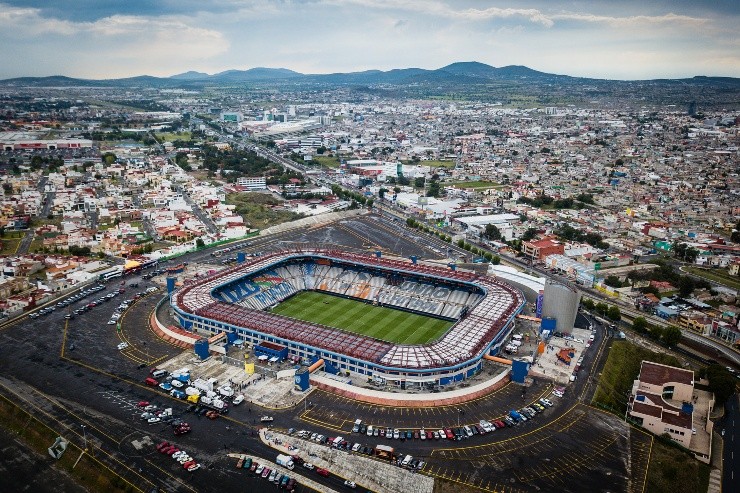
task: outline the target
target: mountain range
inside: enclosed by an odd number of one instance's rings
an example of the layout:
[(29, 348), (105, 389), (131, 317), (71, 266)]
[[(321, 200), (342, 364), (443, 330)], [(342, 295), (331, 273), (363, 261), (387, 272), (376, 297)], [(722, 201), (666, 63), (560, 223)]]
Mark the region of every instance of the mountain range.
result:
[[(335, 85), (368, 85), (387, 84), (391, 85), (433, 83), (478, 84), (494, 81), (569, 82), (598, 80), (542, 72), (521, 65), (512, 65), (497, 68), (480, 62), (457, 62), (434, 70), (415, 68), (392, 69), (387, 71), (375, 70), (345, 73), (317, 74), (304, 74), (283, 68), (271, 68), (259, 67), (246, 70), (229, 70), (210, 75), (202, 72), (190, 71), (168, 77), (139, 76), (124, 78), (99, 80), (74, 78), (63, 76), (35, 77), (23, 77), (0, 80), (1, 86), (102, 86), (129, 87), (143, 86), (164, 87), (180, 87), (244, 83), (253, 84), (276, 82)], [(723, 77), (696, 77), (679, 81), (715, 82), (734, 85), (740, 83), (740, 79)]]

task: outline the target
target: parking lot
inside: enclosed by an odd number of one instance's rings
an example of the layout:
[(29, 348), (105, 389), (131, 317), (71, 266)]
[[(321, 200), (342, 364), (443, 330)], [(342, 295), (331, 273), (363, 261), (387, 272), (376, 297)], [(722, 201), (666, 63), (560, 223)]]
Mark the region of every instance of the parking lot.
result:
[[(234, 450), (268, 457), (275, 454), (252, 435), (262, 411), (243, 405), (233, 408), (228, 415), (215, 420), (185, 412), (189, 404), (172, 398), (164, 390), (143, 385), (150, 369), (183, 352), (157, 337), (148, 327), (148, 317), (163, 294), (161, 277), (152, 280), (136, 277), (139, 287), (128, 286), (134, 279), (126, 279), (126, 291), (66, 320), (67, 313), (120, 288), (120, 281), (109, 282), (103, 290), (35, 319), (25, 318), (0, 331), (0, 374), (17, 381), (8, 385), (23, 388), (31, 406), (37, 406), (57, 419), (55, 426), (72, 439), (82, 441), (80, 423), (87, 424), (87, 439), (118, 457), (135, 472), (140, 466), (146, 479), (139, 480), (144, 487), (159, 486), (171, 491), (220, 491), (226, 488), (260, 488), (264, 480), (253, 482), (223, 457)], [(367, 446), (388, 443), (424, 462), (422, 473), (459, 482), (490, 491), (641, 491), (649, 450), (649, 437), (628, 428), (623, 422), (578, 402), (586, 376), (572, 383), (561, 399), (552, 396), (553, 385), (538, 377), (531, 388), (509, 384), (489, 396), (457, 406), (422, 408), (395, 408), (374, 406), (317, 390), (293, 407), (273, 412), (275, 429), (303, 428), (329, 436), (350, 435)], [(388, 251), (404, 256), (415, 254), (429, 257), (436, 252), (416, 245), (415, 234), (395, 225), (380, 224), (378, 219), (360, 218), (314, 229), (281, 234), (271, 241), (260, 239), (249, 241), (248, 252), (287, 247), (296, 242)], [(479, 423), (482, 418), (490, 421), (535, 402), (544, 395), (556, 404), (528, 421), (481, 436), (473, 436), (459, 441), (410, 439), (404, 441), (351, 434), (355, 418), (375, 426), (412, 430), (448, 428)], [(170, 407), (192, 425), (193, 432), (177, 438), (177, 443), (191, 451), (205, 467), (192, 475), (153, 448), (163, 439), (175, 440), (170, 424), (144, 422), (136, 405), (143, 400), (154, 402), (161, 408)], [(221, 261), (204, 251), (182, 258), (197, 270), (208, 270)], [(156, 284), (161, 289), (129, 304), (116, 323), (107, 325), (120, 303)], [(389, 234), (372, 234), (381, 228)], [(213, 264), (198, 263), (199, 258)]]
[(548, 393), (551, 387), (546, 383), (539, 384), (527, 391), (522, 399), (522, 386), (510, 383), (499, 390), (487, 396), (454, 406), (416, 407), (394, 407), (374, 405), (350, 399), (317, 389), (313, 391), (308, 399), (313, 405), (300, 415), (300, 419), (308, 423), (318, 423), (333, 430), (347, 432), (351, 430), (353, 422), (360, 416), (366, 424), (384, 428), (417, 429), (435, 429), (468, 424), (477, 424), (481, 419), (488, 420), (503, 418), (511, 409), (520, 408), (530, 404)]
[[(621, 461), (629, 454), (629, 438), (617, 417), (577, 404), (554, 419), (532, 429), (520, 429), (514, 436), (491, 443), (454, 448), (442, 448), (434, 450), (428, 458), (424, 472), (440, 477), (454, 477), (460, 481), (493, 491), (499, 491), (504, 488), (539, 489), (580, 492), (585, 491), (627, 491), (628, 477)], [(465, 474), (463, 464), (473, 465)]]

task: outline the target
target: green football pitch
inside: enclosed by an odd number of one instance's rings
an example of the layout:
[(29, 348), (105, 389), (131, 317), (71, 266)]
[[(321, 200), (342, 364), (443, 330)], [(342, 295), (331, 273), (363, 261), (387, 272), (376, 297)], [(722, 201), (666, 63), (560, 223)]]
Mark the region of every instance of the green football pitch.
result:
[(448, 330), (453, 322), (384, 307), (375, 306), (367, 303), (312, 291), (307, 291), (298, 294), (273, 308), (272, 313), (300, 320), (316, 323), (393, 343), (414, 345), (427, 343), (437, 339)]

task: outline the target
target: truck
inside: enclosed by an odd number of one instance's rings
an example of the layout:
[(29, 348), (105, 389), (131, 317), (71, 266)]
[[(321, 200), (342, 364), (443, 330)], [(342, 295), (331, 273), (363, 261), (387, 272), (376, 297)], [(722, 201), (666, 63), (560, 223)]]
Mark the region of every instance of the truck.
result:
[(187, 400), (187, 401), (191, 403), (196, 404), (199, 402), (200, 396), (196, 394), (195, 394), (188, 395)]
[(287, 455), (286, 455), (281, 454), (277, 455), (276, 463), (281, 466), (285, 467), (290, 470), (294, 470), (294, 463), (291, 457)]

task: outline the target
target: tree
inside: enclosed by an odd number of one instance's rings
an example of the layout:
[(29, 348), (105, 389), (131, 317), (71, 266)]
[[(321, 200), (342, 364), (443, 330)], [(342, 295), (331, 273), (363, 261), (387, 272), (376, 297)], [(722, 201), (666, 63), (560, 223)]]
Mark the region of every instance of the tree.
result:
[(606, 315), (608, 311), (609, 307), (606, 303), (600, 302), (598, 302), (595, 306), (596, 311), (602, 315)]
[(497, 241), (501, 239), (501, 233), (498, 227), (492, 224), (488, 224), (485, 228), (484, 236), (491, 240)]
[(657, 341), (660, 341), (662, 337), (664, 328), (658, 325), (652, 325), (650, 326), (649, 327), (649, 336), (653, 339)]
[(673, 326), (667, 326), (663, 331), (661, 338), (664, 343), (670, 348), (676, 346), (680, 340), (682, 335), (680, 328)]
[(201, 249), (205, 247), (205, 243), (204, 242), (201, 238), (197, 238), (196, 241), (196, 248)]
[(738, 224), (735, 229), (731, 234), (731, 241), (735, 243), (740, 243), (740, 229), (738, 229), (738, 226), (740, 226), (740, 224)]
[(459, 241), (458, 239), (457, 246), (460, 248), (464, 248), (465, 242), (463, 239), (460, 239)]
[(439, 197), (441, 192), (440, 185), (438, 181), (434, 180), (429, 183), (426, 196), (431, 197)]
[(535, 228), (528, 228), (523, 234), (521, 238), (524, 241), (528, 241), (534, 239), (538, 232), (539, 231)]
[(594, 301), (592, 299), (588, 298), (583, 298), (581, 303), (586, 309), (591, 310), (595, 307)]
[(684, 254), (684, 260), (689, 263), (694, 263), (699, 253), (699, 250), (693, 247), (688, 247), (690, 248), (687, 248)]
[(423, 188), (425, 184), (425, 177), (421, 176), (422, 177), (416, 177), (414, 180), (414, 187), (417, 188)]
[(609, 275), (604, 281), (604, 285), (605, 284), (610, 287), (617, 288), (621, 288), (622, 284), (618, 277), (613, 275)]
[(31, 169), (34, 170), (38, 170), (42, 167), (43, 161), (43, 160), (40, 156), (36, 155), (34, 155), (31, 160), (30, 165)]
[(378, 194), (381, 200), (384, 200), (385, 195), (388, 191), (388, 189), (381, 187), (378, 192)]
[(633, 321), (632, 325), (632, 329), (639, 333), (645, 333), (648, 329), (648, 325), (646, 319), (643, 317), (636, 317)]
[(714, 364), (707, 367), (707, 377), (709, 381), (709, 390), (714, 393), (717, 403), (721, 405), (735, 392), (736, 378), (724, 367), (720, 365)]
[(690, 295), (693, 291), (695, 289), (695, 285), (694, 281), (691, 277), (687, 276), (681, 276), (678, 281), (679, 295), (682, 297), (686, 297)]
[(490, 261), (494, 265), (499, 265), (501, 261), (501, 258), (498, 256), (493, 256)]
[(610, 320), (617, 321), (621, 319), (621, 313), (618, 307), (612, 305), (612, 306), (609, 307), (606, 315)]
[(107, 166), (111, 165), (115, 163), (117, 159), (117, 157), (114, 153), (110, 152), (105, 152), (101, 157), (101, 162), (102, 162)]

